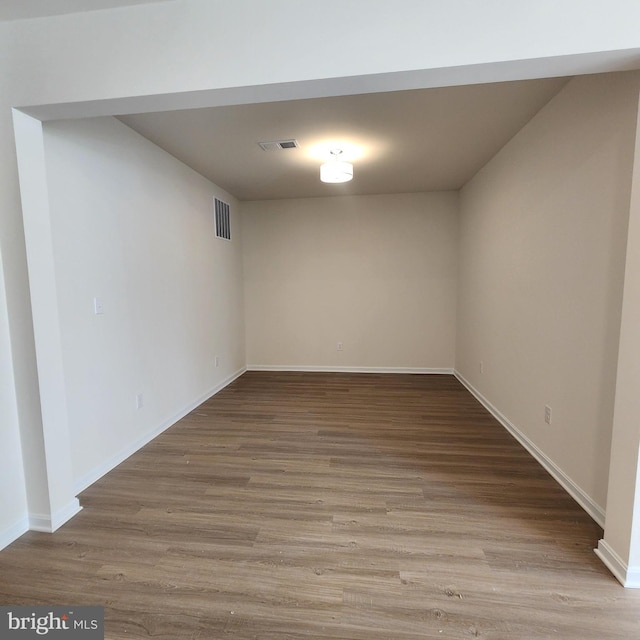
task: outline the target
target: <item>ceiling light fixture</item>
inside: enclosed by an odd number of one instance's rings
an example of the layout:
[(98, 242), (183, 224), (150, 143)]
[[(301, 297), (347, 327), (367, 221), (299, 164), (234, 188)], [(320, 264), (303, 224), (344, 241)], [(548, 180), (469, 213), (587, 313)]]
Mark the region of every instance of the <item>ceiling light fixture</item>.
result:
[(322, 182), (329, 183), (342, 183), (347, 182), (353, 179), (353, 164), (339, 159), (342, 153), (342, 149), (332, 149), (330, 152), (332, 156), (331, 160), (321, 165), (320, 170), (320, 178)]

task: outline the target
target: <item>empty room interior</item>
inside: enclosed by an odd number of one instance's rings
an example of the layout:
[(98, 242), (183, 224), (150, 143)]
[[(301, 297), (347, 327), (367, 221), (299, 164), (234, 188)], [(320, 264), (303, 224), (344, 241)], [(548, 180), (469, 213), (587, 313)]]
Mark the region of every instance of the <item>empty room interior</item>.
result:
[[(377, 2), (363, 25), (361, 1), (332, 2), (324, 9), (290, 1), (100, 0), (90, 12), (70, 2), (0, 5), (1, 205), (0, 414), (0, 605), (103, 605), (107, 638), (523, 638), (640, 638), (639, 348), (640, 344), (640, 42), (635, 2), (579, 2), (535, 11), (518, 2), (507, 16), (495, 1), (479, 12), (464, 2), (402, 2), (404, 13)], [(350, 172), (349, 181), (321, 182), (321, 166)], [(583, 27), (566, 37), (577, 11)]]

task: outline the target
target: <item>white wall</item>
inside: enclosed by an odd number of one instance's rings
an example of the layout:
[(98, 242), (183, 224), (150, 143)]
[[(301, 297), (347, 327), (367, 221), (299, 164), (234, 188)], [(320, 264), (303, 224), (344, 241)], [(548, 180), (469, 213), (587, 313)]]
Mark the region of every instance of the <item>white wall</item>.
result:
[[(385, 75), (386, 89), (399, 88), (409, 79), (435, 86), (463, 83), (592, 72), (596, 69), (637, 68), (637, 50), (640, 40), (636, 27), (640, 20), (640, 5), (634, 0), (543, 0), (506, 3), (502, 0), (447, 0), (396, 0), (326, 0), (322, 3), (281, 0), (175, 0), (169, 2), (10, 23), (4, 37), (7, 54), (0, 59), (9, 66), (7, 75), (20, 86), (13, 90), (13, 107), (225, 88), (278, 85), (283, 98), (290, 89), (285, 83), (341, 80), (333, 86), (342, 92), (381, 90), (378, 75)], [(251, 91), (251, 100), (260, 99), (260, 92)], [(403, 76), (395, 80), (388, 75), (397, 72)]]
[[(612, 74), (574, 79), (479, 172), (461, 191), (460, 269), (456, 369), (582, 491), (602, 514), (606, 504), (614, 395), (638, 93), (637, 74)], [(552, 407), (552, 426), (544, 423), (544, 405)]]
[(0, 467), (0, 549), (28, 529), (27, 513), (28, 509), (20, 433), (15, 427), (18, 423), (17, 407), (10, 349), (8, 319), (2, 311), (6, 304), (4, 281), (0, 278), (0, 408), (0, 449), (2, 460)]
[[(457, 192), (299, 199), (242, 203), (248, 367), (373, 368), (452, 369), (454, 358), (457, 251)], [(336, 351), (337, 342), (343, 342), (343, 352)]]
[[(168, 425), (245, 366), (241, 247), (241, 235), (238, 206), (235, 199), (112, 117), (88, 120), (47, 122), (44, 134), (55, 271), (74, 483), (82, 489), (160, 428)], [(232, 242), (216, 239), (212, 201), (215, 195), (232, 204)], [(98, 297), (104, 306), (104, 315), (94, 315), (93, 298)], [(144, 407), (136, 410), (137, 393), (143, 393)]]

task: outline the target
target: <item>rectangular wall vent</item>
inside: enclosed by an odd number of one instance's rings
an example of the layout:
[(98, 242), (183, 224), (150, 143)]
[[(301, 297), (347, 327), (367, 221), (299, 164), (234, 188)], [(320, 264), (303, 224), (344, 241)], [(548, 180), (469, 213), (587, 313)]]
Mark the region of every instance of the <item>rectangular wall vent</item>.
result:
[(214, 198), (215, 221), (216, 229), (216, 236), (227, 240), (231, 240), (230, 219), (230, 205), (217, 198)]
[(265, 151), (276, 151), (299, 148), (298, 140), (292, 139), (284, 140), (265, 142), (258, 142), (258, 145)]

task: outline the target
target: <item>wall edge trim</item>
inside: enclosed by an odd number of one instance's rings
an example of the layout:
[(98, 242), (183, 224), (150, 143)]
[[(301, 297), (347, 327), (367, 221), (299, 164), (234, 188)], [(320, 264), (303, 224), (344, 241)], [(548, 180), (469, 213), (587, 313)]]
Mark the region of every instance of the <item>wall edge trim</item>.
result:
[(625, 588), (640, 589), (640, 567), (629, 567), (605, 540), (601, 539), (598, 543), (598, 547), (593, 551), (614, 576)]
[(348, 373), (374, 373), (417, 374), (454, 375), (454, 368), (424, 368), (402, 367), (372, 367), (338, 366), (295, 365), (269, 365), (249, 364), (246, 371), (288, 372), (305, 372)]
[(136, 452), (200, 405), (237, 379), (246, 371), (246, 366), (241, 368), (201, 395), (146, 434), (141, 437), (112, 456), (108, 460), (80, 478), (74, 484), (74, 491), (79, 494), (92, 484), (112, 470)]
[(28, 521), (29, 521), (29, 530), (50, 533), (54, 532), (78, 513), (83, 510), (77, 498), (73, 498), (69, 503), (51, 515), (33, 513), (29, 513)]
[(569, 494), (601, 528), (604, 528), (605, 520), (605, 510), (594, 501), (558, 466), (540, 449), (512, 423), (468, 381), (464, 378), (460, 372), (455, 370), (454, 375), (467, 389), (493, 416), (541, 465)]

